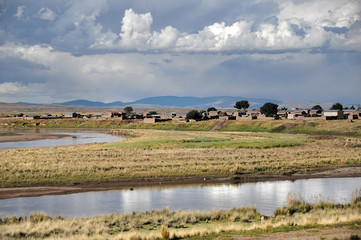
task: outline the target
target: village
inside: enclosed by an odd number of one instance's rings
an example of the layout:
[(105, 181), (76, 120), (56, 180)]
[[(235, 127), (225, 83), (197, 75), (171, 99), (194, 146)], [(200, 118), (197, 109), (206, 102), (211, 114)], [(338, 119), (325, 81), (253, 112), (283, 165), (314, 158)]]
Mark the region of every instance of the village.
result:
[(258, 119), (273, 120), (279, 120), (283, 119), (294, 120), (315, 120), (319, 119), (328, 120), (336, 120), (347, 119), (351, 121), (361, 117), (361, 109), (359, 106), (356, 110), (353, 106), (351, 108), (326, 110), (322, 109), (319, 105), (317, 105), (310, 109), (303, 109), (294, 107), (290, 109), (283, 108), (281, 109), (276, 109), (274, 113), (266, 113), (260, 109), (243, 108), (237, 109), (224, 109), (218, 110), (213, 107), (206, 109), (202, 109), (186, 111), (168, 112), (164, 111), (164, 108), (160, 113), (158, 109), (146, 111), (134, 111), (132, 107), (128, 106), (123, 108), (122, 111), (114, 111), (102, 113), (82, 113), (74, 112), (50, 114), (51, 113), (39, 114), (25, 114), (21, 113), (17, 114), (3, 116), (3, 118), (13, 118), (25, 120), (48, 119), (75, 119), (79, 118), (86, 119), (113, 119), (133, 121), (142, 121), (145, 123), (153, 123), (169, 121), (184, 122), (188, 122), (203, 121), (215, 119), (226, 120), (254, 120)]

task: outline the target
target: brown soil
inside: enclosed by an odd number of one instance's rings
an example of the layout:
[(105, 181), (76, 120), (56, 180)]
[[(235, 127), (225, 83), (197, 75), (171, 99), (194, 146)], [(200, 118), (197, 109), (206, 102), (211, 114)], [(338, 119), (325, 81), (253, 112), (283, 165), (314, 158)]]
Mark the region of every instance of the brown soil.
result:
[[(174, 185), (199, 184), (234, 183), (227, 176), (222, 178), (201, 179), (197, 178), (171, 178), (165, 179), (143, 180), (127, 180), (116, 182), (94, 183), (80, 183), (73, 186), (51, 186), (29, 187), (0, 188), (0, 199), (14, 198), (19, 197), (26, 197), (48, 195), (54, 195), (76, 193), (94, 191), (100, 191), (129, 188), (132, 189), (138, 187), (152, 186), (157, 187), (165, 187)], [(252, 182), (265, 181), (288, 180), (302, 179), (321, 178), (355, 177), (361, 177), (361, 167), (351, 167), (349, 168), (342, 168), (330, 170), (324, 169), (318, 169), (317, 171), (307, 174), (295, 174), (291, 176), (281, 176), (277, 175), (263, 176), (257, 176), (245, 177), (236, 182)]]
[(0, 136), (0, 143), (5, 142), (10, 142), (29, 141), (45, 139), (54, 139), (66, 137), (71, 137), (70, 135), (60, 134), (55, 134), (37, 133), (23, 133), (16, 135), (4, 136)]
[(284, 239), (291, 240), (311, 240), (330, 239), (328, 240), (335, 239), (350, 239), (351, 235), (361, 236), (361, 229), (349, 229), (345, 227), (340, 228), (326, 229), (313, 229), (296, 231), (286, 232), (267, 234), (262, 234), (258, 236), (247, 237), (245, 236), (236, 236), (231, 239), (242, 240), (262, 240), (266, 239), (275, 240), (286, 240)]

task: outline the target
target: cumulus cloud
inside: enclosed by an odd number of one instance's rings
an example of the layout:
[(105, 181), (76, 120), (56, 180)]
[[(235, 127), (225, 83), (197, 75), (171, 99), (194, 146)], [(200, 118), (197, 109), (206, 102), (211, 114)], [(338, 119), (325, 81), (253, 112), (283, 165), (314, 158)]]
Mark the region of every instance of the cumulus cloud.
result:
[(39, 18), (44, 20), (48, 20), (51, 21), (55, 19), (57, 15), (55, 12), (48, 8), (41, 8), (38, 13)]
[(280, 13), (276, 16), (269, 16), (274, 20), (256, 24), (251, 21), (241, 20), (228, 25), (224, 22), (216, 23), (204, 27), (204, 29), (192, 34), (181, 32), (171, 26), (167, 26), (159, 31), (151, 31), (153, 20), (151, 13), (139, 14), (132, 9), (126, 10), (121, 23), (121, 30), (118, 38), (108, 33), (99, 37), (91, 47), (98, 48), (150, 51), (158, 49), (175, 51), (179, 52), (186, 51), (196, 52), (211, 51), (219, 52), (224, 51), (269, 51), (280, 50), (284, 51), (308, 49), (328, 47), (339, 49), (359, 48), (353, 43), (359, 40), (357, 30), (353, 29), (351, 34), (349, 34), (354, 25), (360, 21), (361, 5), (359, 1), (350, 0), (336, 1), (320, 0), (322, 1), (307, 1), (297, 4), (291, 1), (279, 1)]
[(17, 8), (17, 12), (14, 16), (18, 18), (19, 19), (21, 19), (23, 16), (25, 8), (25, 6), (20, 6)]
[[(146, 5), (142, 0), (117, 1), (73, 0), (66, 5), (60, 0), (49, 2), (45, 7), (43, 2), (15, 1), (8, 5), (8, 11), (0, 17), (5, 27), (0, 30), (0, 67), (1, 74), (0, 89), (16, 100), (27, 91), (34, 100), (36, 95), (65, 100), (83, 98), (102, 101), (127, 100), (156, 95), (190, 95), (199, 96), (222, 95), (237, 95), (282, 98), (297, 97), (302, 99), (316, 96), (320, 99), (343, 95), (359, 100), (360, 79), (361, 23), (360, 16), (361, 2), (357, 0), (272, 0), (258, 0), (253, 2), (230, 0), (225, 4), (221, 1), (183, 1), (171, 0), (161, 6), (158, 0), (149, 0)], [(341, 83), (350, 87), (344, 91), (338, 80), (344, 79)], [(17, 19), (27, 19), (26, 16), (36, 16), (20, 23)], [(310, 88), (315, 89), (310, 96), (306, 96)], [(289, 85), (302, 90), (294, 92)], [(10, 8), (19, 11), (10, 13)], [(269, 92), (274, 92), (274, 96), (268, 96)]]

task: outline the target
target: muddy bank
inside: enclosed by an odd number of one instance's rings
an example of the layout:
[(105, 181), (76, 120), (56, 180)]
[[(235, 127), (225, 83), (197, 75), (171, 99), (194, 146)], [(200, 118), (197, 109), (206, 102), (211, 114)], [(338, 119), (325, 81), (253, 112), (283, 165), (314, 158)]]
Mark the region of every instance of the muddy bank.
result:
[(71, 135), (61, 134), (57, 134), (37, 133), (16, 133), (15, 135), (11, 135), (7, 136), (8, 135), (3, 136), (0, 136), (0, 143), (9, 142), (32, 141), (36, 140), (49, 139), (55, 139), (67, 137), (72, 137)]
[(207, 178), (171, 178), (165, 179), (143, 180), (127, 180), (116, 182), (94, 183), (80, 183), (73, 186), (51, 186), (29, 187), (0, 188), (0, 199), (4, 199), (22, 197), (29, 197), (47, 195), (55, 195), (76, 193), (94, 191), (102, 191), (120, 189), (132, 189), (138, 187), (154, 186), (155, 187), (178, 185), (193, 184), (241, 183), (266, 181), (289, 180), (321, 178), (332, 178), (355, 177), (361, 177), (361, 167), (348, 167), (350, 168), (327, 169), (320, 169), (314, 172), (305, 174), (295, 174), (291, 176), (270, 175), (256, 176), (245, 176), (236, 181), (232, 180), (228, 177), (205, 179)]

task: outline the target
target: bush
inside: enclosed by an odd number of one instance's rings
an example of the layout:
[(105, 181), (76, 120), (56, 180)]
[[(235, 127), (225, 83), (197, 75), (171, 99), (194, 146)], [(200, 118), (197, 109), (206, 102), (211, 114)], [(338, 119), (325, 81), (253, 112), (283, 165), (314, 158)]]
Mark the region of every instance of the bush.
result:
[(188, 119), (200, 120), (202, 117), (201, 113), (196, 110), (192, 110), (188, 112), (186, 116), (186, 119), (190, 120)]
[(37, 222), (41, 222), (51, 219), (50, 217), (45, 214), (39, 213), (31, 213), (29, 217), (30, 222), (37, 223)]
[(343, 110), (343, 108), (342, 104), (338, 103), (335, 103), (335, 105), (334, 103), (330, 109), (331, 110)]
[(265, 103), (260, 109), (260, 110), (263, 115), (264, 113), (266, 117), (271, 117), (276, 114), (277, 114), (277, 110), (278, 106), (279, 105), (275, 104), (268, 102), (269, 103)]
[(246, 109), (250, 106), (248, 101), (247, 100), (243, 100), (241, 101), (237, 101), (234, 106), (235, 108), (240, 109)]
[(168, 226), (162, 225), (161, 228), (161, 234), (164, 239), (169, 239), (170, 234), (168, 228)]

